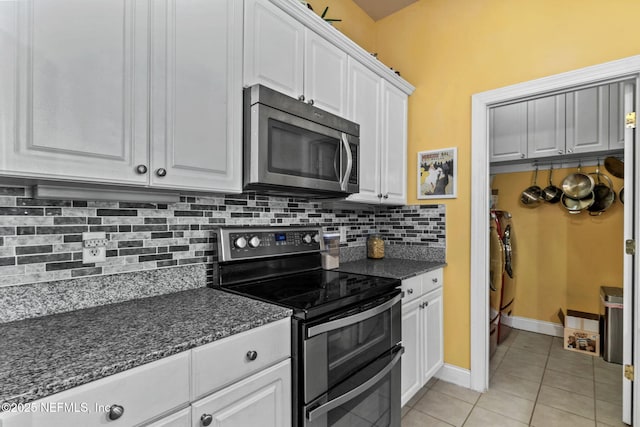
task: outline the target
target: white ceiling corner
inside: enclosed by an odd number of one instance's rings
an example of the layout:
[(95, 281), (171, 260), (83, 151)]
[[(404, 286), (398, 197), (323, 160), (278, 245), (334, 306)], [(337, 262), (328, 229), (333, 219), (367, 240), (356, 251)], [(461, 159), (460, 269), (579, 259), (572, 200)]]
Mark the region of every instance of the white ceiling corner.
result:
[(400, 10), (419, 0), (352, 0), (362, 9), (375, 21), (379, 20)]

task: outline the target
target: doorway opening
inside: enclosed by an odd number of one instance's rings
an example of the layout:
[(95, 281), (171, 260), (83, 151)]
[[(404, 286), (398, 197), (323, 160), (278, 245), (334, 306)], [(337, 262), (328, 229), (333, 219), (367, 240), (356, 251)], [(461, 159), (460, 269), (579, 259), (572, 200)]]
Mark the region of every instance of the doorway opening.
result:
[[(490, 203), (489, 119), (491, 108), (516, 102), (552, 96), (591, 86), (631, 79), (635, 81), (635, 100), (638, 100), (638, 74), (640, 70), (640, 56), (617, 61), (478, 94), (473, 96), (472, 123), (472, 175), (474, 179), (472, 183), (471, 290), (471, 387), (476, 390), (483, 391), (489, 386), (489, 331), (487, 324), (489, 317), (489, 286), (490, 282), (489, 263), (489, 236), (487, 232)], [(627, 169), (625, 185), (625, 240), (637, 236), (637, 229), (632, 226), (633, 213), (637, 213), (637, 208), (633, 203), (637, 179), (634, 174), (633, 165), (638, 154), (632, 150), (625, 150), (625, 169)], [(626, 380), (623, 383), (624, 397), (624, 421), (630, 423), (634, 417), (631, 401), (633, 382)], [(632, 357), (632, 346), (637, 346), (637, 330), (628, 327), (624, 338), (626, 355)], [(625, 287), (637, 274), (635, 257), (625, 256)], [(625, 307), (638, 307), (637, 296), (625, 289)], [(634, 136), (636, 130), (630, 130), (626, 136)], [(625, 310), (630, 313), (636, 310)], [(548, 322), (550, 327), (553, 322)]]

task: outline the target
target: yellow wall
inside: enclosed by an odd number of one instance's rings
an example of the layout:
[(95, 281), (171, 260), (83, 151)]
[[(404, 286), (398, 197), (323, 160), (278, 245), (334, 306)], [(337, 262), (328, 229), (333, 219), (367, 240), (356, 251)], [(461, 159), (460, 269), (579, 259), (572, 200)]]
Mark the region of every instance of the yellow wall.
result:
[(364, 49), (371, 53), (375, 52), (375, 22), (358, 6), (353, 1), (337, 0), (307, 0), (316, 14), (321, 15), (325, 9), (325, 7), (329, 7), (325, 18), (341, 19), (341, 22), (334, 22), (332, 25)]
[(416, 153), (421, 150), (458, 146), (458, 199), (441, 201), (447, 206), (447, 267), (445, 271), (445, 362), (465, 368), (470, 368), (470, 280), (470, 195), (471, 179), (470, 150), (471, 136), (470, 107), (472, 95), (483, 91), (629, 56), (640, 54), (637, 26), (627, 18), (640, 15), (640, 3), (623, 0), (563, 0), (420, 0), (401, 11), (375, 23), (375, 47), (384, 63), (400, 71), (403, 77), (417, 87), (409, 101), (408, 186), (409, 203), (416, 203)]
[[(513, 315), (527, 318), (560, 323), (557, 314), (559, 308), (599, 313), (599, 288), (603, 285), (621, 287), (623, 274), (623, 206), (618, 200), (601, 216), (591, 216), (585, 212), (575, 215), (568, 212), (560, 204), (543, 204), (535, 208), (526, 207), (519, 202), (521, 192), (532, 184), (532, 172), (496, 174), (491, 188), (499, 190), (497, 208), (512, 212), (517, 257), (514, 268), (516, 288), (516, 298)], [(554, 181), (558, 186), (565, 177), (577, 169), (560, 169), (554, 171)], [(547, 185), (548, 171), (540, 171), (538, 185), (543, 188)], [(617, 191), (622, 187), (622, 180), (610, 176)], [(586, 167), (582, 172), (592, 172), (596, 167)]]

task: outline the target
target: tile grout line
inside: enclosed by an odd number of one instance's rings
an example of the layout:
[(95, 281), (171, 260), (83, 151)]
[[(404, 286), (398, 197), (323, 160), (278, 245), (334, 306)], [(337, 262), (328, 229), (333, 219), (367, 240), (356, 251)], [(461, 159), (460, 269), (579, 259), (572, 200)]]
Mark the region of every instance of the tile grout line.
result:
[(553, 339), (552, 337), (546, 357), (545, 365), (543, 371), (541, 379), (540, 377), (540, 382), (534, 403), (533, 407), (528, 424), (530, 426), (532, 426), (533, 419), (534, 415), (538, 402), (544, 378), (546, 374), (548, 364), (549, 364), (550, 357), (553, 346)]

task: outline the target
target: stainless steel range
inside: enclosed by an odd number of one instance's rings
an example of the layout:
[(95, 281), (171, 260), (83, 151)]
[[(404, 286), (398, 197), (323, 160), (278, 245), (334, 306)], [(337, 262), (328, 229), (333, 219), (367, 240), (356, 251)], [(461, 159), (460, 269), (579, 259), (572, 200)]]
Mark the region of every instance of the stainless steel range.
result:
[(219, 262), (219, 286), (224, 290), (293, 309), (292, 328), (293, 425), (302, 427), (331, 426), (400, 426), (400, 359), (404, 350), (401, 345), (401, 300), (398, 280), (321, 269), (321, 252), (323, 248), (320, 227), (298, 227), (233, 228), (220, 228), (218, 234)]

